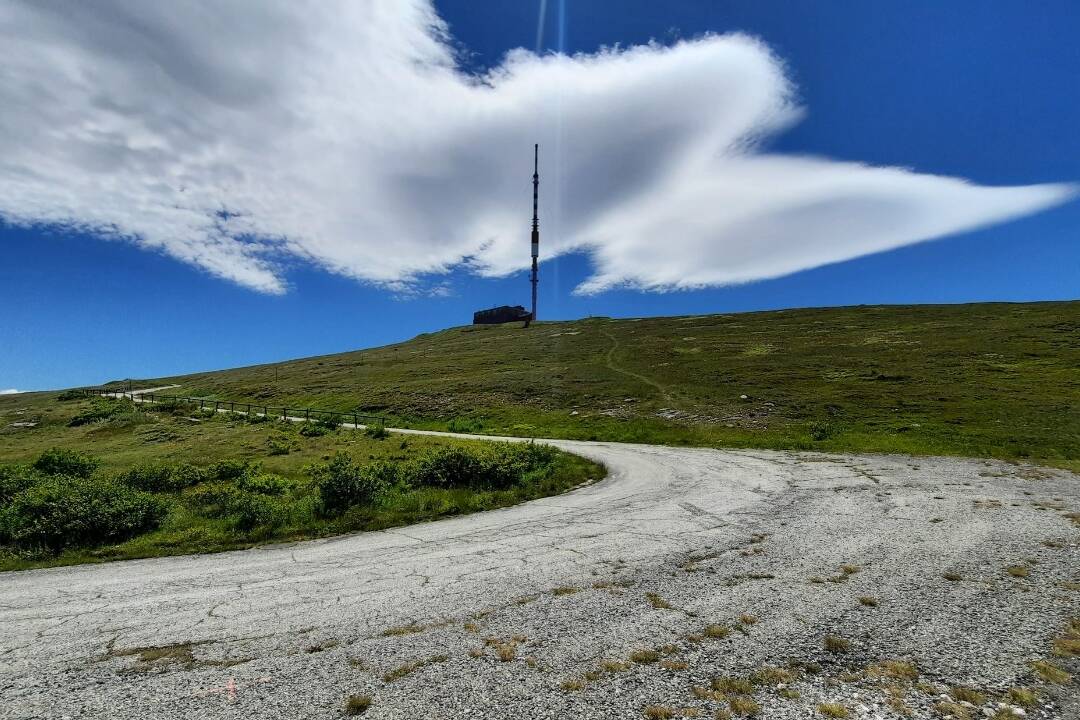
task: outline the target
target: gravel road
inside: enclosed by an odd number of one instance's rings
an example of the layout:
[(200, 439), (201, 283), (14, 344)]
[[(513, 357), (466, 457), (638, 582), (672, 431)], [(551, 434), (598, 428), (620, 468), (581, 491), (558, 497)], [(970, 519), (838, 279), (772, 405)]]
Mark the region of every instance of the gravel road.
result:
[(1068, 514), (1080, 509), (1080, 478), (1065, 472), (976, 460), (692, 449), (556, 440), (551, 444), (607, 464), (608, 478), (570, 493), (492, 512), (392, 530), (205, 556), (168, 558), (0, 574), (0, 718), (340, 718), (350, 695), (365, 718), (575, 718), (718, 717), (759, 706), (763, 718), (821, 717), (820, 702), (840, 703), (854, 717), (1012, 717), (1010, 707), (1030, 717), (1080, 718), (1077, 680), (1054, 685), (1038, 675), (1080, 671), (1067, 621), (1080, 615), (1080, 530)]

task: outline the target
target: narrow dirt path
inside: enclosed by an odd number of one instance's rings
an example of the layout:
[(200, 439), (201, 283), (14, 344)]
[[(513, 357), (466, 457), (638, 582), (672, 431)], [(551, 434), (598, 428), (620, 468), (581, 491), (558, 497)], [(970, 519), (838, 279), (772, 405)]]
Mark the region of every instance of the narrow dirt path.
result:
[(613, 371), (635, 379), (652, 387), (658, 391), (665, 402), (670, 403), (672, 399), (666, 388), (662, 385), (649, 377), (631, 371), (621, 367), (616, 364), (614, 359), (615, 353), (620, 349), (620, 344), (615, 335), (605, 330), (601, 330), (612, 342), (612, 346), (606, 354), (605, 365)]

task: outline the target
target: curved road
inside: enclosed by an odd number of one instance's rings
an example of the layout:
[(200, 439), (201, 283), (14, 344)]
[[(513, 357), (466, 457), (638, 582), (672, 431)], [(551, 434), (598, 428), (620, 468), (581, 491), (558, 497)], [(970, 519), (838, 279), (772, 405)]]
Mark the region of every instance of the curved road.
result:
[[(1066, 584), (1077, 580), (1077, 533), (1063, 513), (1079, 508), (1076, 475), (972, 460), (690, 449), (596, 442), (544, 441), (607, 465), (608, 478), (570, 493), (490, 512), (391, 530), (204, 556), (188, 556), (0, 574), (0, 717), (284, 717), (340, 717), (346, 695), (372, 695), (371, 717), (640, 717), (649, 703), (714, 711), (720, 702), (690, 692), (716, 674), (742, 674), (795, 657), (832, 667), (820, 639), (829, 632), (849, 638), (847, 661), (863, 665), (887, 657), (912, 658), (931, 681), (999, 688), (1031, 682), (1029, 660), (1048, 655), (1052, 638), (1078, 601)], [(831, 694), (876, 718), (871, 691), (824, 684), (806, 675), (801, 701), (759, 696), (761, 703), (814, 703)], [(670, 665), (641, 664), (623, 672), (599, 671), (601, 659), (621, 660), (642, 647), (663, 647)], [(1045, 717), (1065, 717), (1077, 706), (1071, 690), (1049, 687)], [(714, 621), (743, 631), (715, 641), (694, 639)], [(1013, 578), (1003, 568), (1030, 559), (1030, 576)], [(906, 700), (920, 717), (931, 701), (921, 696)], [(563, 685), (581, 675), (584, 690)], [(951, 569), (963, 580), (942, 579)], [(873, 596), (873, 608), (856, 599)]]

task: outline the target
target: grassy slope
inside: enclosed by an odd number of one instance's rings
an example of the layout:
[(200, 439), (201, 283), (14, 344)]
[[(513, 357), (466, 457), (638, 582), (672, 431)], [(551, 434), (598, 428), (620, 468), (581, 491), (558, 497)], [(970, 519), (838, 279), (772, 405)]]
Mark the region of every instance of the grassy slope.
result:
[(1055, 303), (853, 307), (633, 320), (590, 319), (570, 322), (455, 328), (385, 347), (282, 363), (163, 379), (183, 383), (187, 393), (221, 399), (380, 412), (407, 426), (528, 435), (730, 446), (900, 452), (1024, 458), (1080, 470), (1080, 302)]
[[(160, 529), (116, 545), (68, 551), (58, 557), (17, 553), (0, 546), (0, 571), (84, 562), (216, 551), (247, 547), (270, 541), (283, 541), (401, 525), (514, 504), (530, 498), (560, 493), (587, 480), (602, 477), (605, 469), (580, 457), (561, 453), (551, 476), (538, 488), (496, 491), (420, 488), (373, 508), (356, 507), (338, 518), (322, 519), (302, 507), (314, 502), (316, 495), (304, 467), (343, 450), (362, 461), (368, 459), (407, 460), (433, 446), (452, 442), (440, 438), (392, 436), (379, 440), (351, 430), (340, 430), (321, 437), (303, 437), (297, 424), (277, 422), (253, 425), (224, 415), (204, 420), (157, 413), (134, 413), (132, 418), (68, 428), (70, 418), (91, 406), (91, 401), (57, 402), (55, 393), (35, 393), (0, 397), (0, 463), (30, 462), (48, 448), (63, 447), (91, 454), (101, 461), (100, 473), (110, 476), (138, 464), (186, 462), (201, 466), (228, 459), (253, 460), (261, 465), (262, 469), (295, 481), (297, 488), (290, 499), (297, 511), (289, 522), (273, 531), (238, 532), (223, 520), (198, 517), (176, 496), (168, 519)], [(287, 455), (270, 455), (270, 440), (291, 447)], [(34, 428), (15, 428), (13, 422), (38, 422)]]

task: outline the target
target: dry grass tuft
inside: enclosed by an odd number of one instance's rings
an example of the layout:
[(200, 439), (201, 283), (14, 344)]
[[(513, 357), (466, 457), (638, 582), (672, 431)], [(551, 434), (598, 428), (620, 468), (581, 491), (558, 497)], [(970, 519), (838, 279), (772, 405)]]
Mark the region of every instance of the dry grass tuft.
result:
[(1006, 568), (1006, 571), (1011, 577), (1024, 578), (1028, 577), (1030, 573), (1030, 569), (1023, 565), (1011, 565)]
[(388, 637), (399, 636), (418, 633), (426, 629), (425, 626), (415, 623), (411, 623), (407, 625), (388, 628), (380, 634), (384, 637)]
[(654, 609), (673, 609), (672, 605), (662, 597), (655, 593), (649, 592), (645, 595)]
[(748, 697), (738, 696), (730, 699), (729, 704), (730, 711), (735, 715), (744, 716), (755, 716), (759, 714), (761, 709), (760, 705)]
[(859, 596), (858, 600), (861, 605), (868, 607), (876, 607), (880, 604), (877, 598), (872, 596)]
[(660, 667), (668, 670), (677, 671), (685, 670), (689, 667), (688, 663), (684, 661), (672, 660), (669, 659), (659, 662)]
[(650, 720), (667, 720), (676, 716), (676, 711), (670, 707), (655, 705), (651, 705), (644, 708), (644, 717)]
[(763, 666), (750, 675), (751, 682), (757, 685), (772, 686), (772, 687), (793, 682), (796, 678), (795, 672), (787, 669), (769, 666)]
[(1025, 707), (1033, 706), (1037, 701), (1037, 696), (1035, 692), (1029, 688), (1019, 687), (1014, 687), (1009, 689), (1007, 696), (1011, 703)]
[(713, 690), (723, 693), (733, 695), (750, 695), (754, 693), (754, 688), (750, 680), (728, 676), (720, 676), (712, 679), (711, 683)]
[(624, 672), (630, 668), (630, 664), (624, 662), (612, 660), (605, 660), (601, 662), (601, 668), (605, 671), (611, 673)]
[(693, 686), (691, 689), (691, 693), (697, 698), (703, 700), (711, 700), (717, 702), (727, 702), (727, 697), (723, 692), (699, 686)]
[(914, 681), (918, 679), (919, 674), (915, 665), (907, 661), (895, 660), (887, 660), (868, 666), (866, 670), (868, 676), (875, 678), (888, 678), (897, 680)]
[(971, 716), (967, 708), (956, 703), (943, 701), (935, 704), (934, 709), (937, 714), (947, 718), (952, 718), (955, 720), (970, 720)]
[(361, 715), (367, 711), (373, 704), (373, 698), (369, 695), (351, 695), (346, 698), (344, 710), (346, 715), (351, 716), (356, 716)]
[(789, 688), (782, 688), (777, 690), (777, 694), (781, 697), (786, 699), (793, 700), (801, 698), (801, 693), (795, 689)]
[(957, 582), (962, 580), (963, 576), (959, 573), (952, 571), (947, 572), (943, 573), (942, 577), (947, 580), (951, 582)]
[(818, 712), (825, 717), (834, 718), (849, 718), (851, 713), (849, 709), (843, 705), (838, 703), (820, 703), (817, 707)]
[(1070, 682), (1072, 677), (1068, 672), (1047, 661), (1032, 661), (1031, 666), (1037, 676), (1048, 683), (1065, 685)]
[(554, 588), (550, 591), (554, 596), (562, 596), (571, 595), (579, 592), (580, 588), (568, 586), (562, 586)]
[(812, 584), (823, 584), (827, 581), (825, 579), (818, 576), (810, 577), (808, 582)]
[(1073, 657), (1080, 656), (1080, 618), (1071, 618), (1068, 622), (1065, 632), (1062, 637), (1055, 639), (1053, 645), (1053, 654), (1060, 657)]
[(957, 702), (967, 702), (977, 706), (981, 706), (985, 702), (986, 698), (982, 692), (971, 688), (959, 686), (951, 687), (950, 694)]
[(703, 631), (704, 636), (711, 639), (722, 639), (727, 637), (730, 635), (731, 629), (725, 625), (717, 624), (710, 624)]
[(840, 569), (843, 574), (849, 576), (854, 574), (860, 571), (861, 569), (859, 566), (851, 564), (845, 564), (840, 566)]
[(393, 682), (412, 673), (421, 668), (433, 664), (443, 662), (449, 659), (447, 655), (437, 655), (427, 658), (407, 663), (392, 670), (382, 676), (383, 682)]
[(479, 658), (484, 656), (484, 651), (480, 648), (472, 648), (468, 651), (468, 655), (473, 658)]
[(824, 638), (823, 643), (825, 650), (834, 653), (847, 653), (850, 649), (850, 642), (846, 639), (833, 635), (829, 635)]
[(586, 682), (581, 678), (571, 678), (562, 681), (560, 684), (560, 688), (564, 691), (570, 692), (581, 691), (586, 687)]
[(739, 622), (746, 625), (752, 625), (757, 623), (759, 619), (755, 616), (750, 614), (744, 614), (739, 616)]
[(479, 626), (475, 623), (469, 622), (463, 623), (463, 629), (468, 632), (475, 633), (479, 632)]
[(649, 649), (641, 649), (631, 652), (629, 657), (631, 661), (641, 664), (649, 664), (657, 662), (660, 658), (660, 653), (655, 650)]

